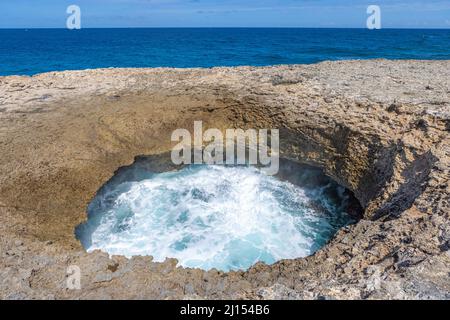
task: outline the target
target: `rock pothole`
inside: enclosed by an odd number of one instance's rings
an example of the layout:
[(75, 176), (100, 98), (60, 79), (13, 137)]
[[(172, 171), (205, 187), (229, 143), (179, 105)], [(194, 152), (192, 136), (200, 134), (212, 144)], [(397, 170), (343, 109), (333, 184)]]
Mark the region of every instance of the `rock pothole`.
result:
[[(449, 297), (450, 288), (448, 247), (450, 154), (448, 126), (449, 61), (374, 61), (327, 62), (315, 65), (254, 68), (96, 70), (44, 74), (31, 77), (3, 77), (0, 88), (9, 95), (2, 103), (0, 117), (0, 243), (1, 249), (0, 270), (2, 278), (0, 297), (115, 298), (290, 298), (413, 298), (420, 294), (427, 297)], [(280, 128), (281, 157), (319, 168), (340, 185), (353, 192), (364, 210), (363, 219), (339, 229), (327, 244), (305, 258), (280, 260), (270, 265), (260, 262), (245, 271), (226, 272), (179, 267), (173, 258), (157, 263), (148, 256), (112, 256), (100, 251), (86, 253), (74, 235), (74, 228), (87, 220), (86, 208), (98, 191), (114, 174), (116, 168), (132, 165), (135, 155), (159, 155), (171, 150), (170, 133), (177, 128), (190, 129), (195, 120), (203, 120), (206, 128)], [(68, 290), (65, 285), (68, 267), (77, 265), (82, 272), (82, 290)], [(30, 100), (44, 91), (53, 98), (44, 100)], [(289, 81), (272, 81), (278, 74)], [(435, 90), (425, 90), (424, 82)], [(44, 107), (47, 112), (32, 112)], [(112, 93), (121, 99), (110, 99)], [(403, 80), (401, 87), (394, 79)], [(59, 88), (72, 87), (70, 91)]]

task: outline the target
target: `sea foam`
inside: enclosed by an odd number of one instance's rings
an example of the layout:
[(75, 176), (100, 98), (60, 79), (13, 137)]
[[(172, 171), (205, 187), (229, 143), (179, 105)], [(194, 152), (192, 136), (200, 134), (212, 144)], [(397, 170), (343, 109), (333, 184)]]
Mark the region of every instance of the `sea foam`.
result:
[[(214, 268), (225, 271), (248, 268), (259, 260), (269, 264), (281, 259), (303, 257), (311, 254), (326, 243), (338, 229), (350, 221), (344, 210), (346, 200), (345, 189), (332, 182), (312, 188), (294, 184), (266, 175), (255, 167), (243, 166), (228, 167), (222, 166), (192, 165), (177, 171), (151, 173), (141, 168), (129, 169), (128, 175), (131, 179), (113, 179), (101, 189), (88, 208), (89, 220), (77, 229), (77, 236), (88, 251), (99, 249), (113, 255), (152, 255), (157, 262), (164, 261), (166, 257), (177, 258), (180, 266), (201, 268), (207, 270)], [(331, 198), (330, 193), (338, 196)]]

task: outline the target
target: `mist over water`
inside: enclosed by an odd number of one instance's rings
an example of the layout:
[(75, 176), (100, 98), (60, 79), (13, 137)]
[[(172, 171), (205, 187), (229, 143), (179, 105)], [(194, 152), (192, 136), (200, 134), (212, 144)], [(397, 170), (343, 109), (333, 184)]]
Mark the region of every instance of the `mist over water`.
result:
[(288, 175), (294, 183), (265, 174), (255, 167), (245, 166), (225, 166), (191, 165), (176, 171), (154, 173), (147, 167), (138, 163), (121, 171), (100, 190), (88, 208), (88, 221), (76, 229), (77, 236), (88, 251), (99, 249), (112, 255), (152, 255), (157, 262), (164, 261), (166, 257), (177, 258), (180, 266), (201, 268), (207, 270), (214, 268), (225, 271), (241, 269), (245, 270), (258, 261), (270, 264), (281, 259), (303, 257), (313, 253), (327, 242), (339, 228), (351, 222), (350, 216), (345, 212), (349, 198), (345, 189), (315, 170), (302, 168)]

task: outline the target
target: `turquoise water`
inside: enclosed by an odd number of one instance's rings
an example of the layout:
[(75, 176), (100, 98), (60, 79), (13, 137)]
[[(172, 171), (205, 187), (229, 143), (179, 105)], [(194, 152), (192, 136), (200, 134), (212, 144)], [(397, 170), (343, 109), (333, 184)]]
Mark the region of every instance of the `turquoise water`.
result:
[[(225, 271), (241, 269), (245, 270), (258, 261), (270, 264), (281, 259), (303, 257), (311, 254), (324, 245), (338, 229), (352, 221), (345, 211), (348, 201), (348, 196), (343, 188), (324, 176), (318, 177), (318, 171), (296, 170), (297, 184), (266, 175), (254, 167), (240, 166), (230, 167), (222, 166), (192, 165), (177, 171), (154, 173), (143, 166), (135, 165), (120, 173), (103, 187), (89, 206), (87, 223), (78, 227), (76, 232), (84, 247), (89, 251), (99, 249), (112, 255), (153, 255), (154, 261), (163, 262), (166, 257), (177, 258), (180, 266), (201, 268), (207, 270), (214, 268)], [(311, 186), (310, 181), (321, 181)]]
[(268, 65), (313, 63), (326, 60), (383, 58), (392, 59), (450, 59), (450, 30), (405, 30), (387, 29), (377, 30), (355, 29), (342, 29), (218, 28), (197, 29), (193, 28), (146, 28), (141, 29), (90, 29), (72, 30), (60, 29), (0, 30), (0, 75), (22, 74), (27, 75), (50, 71), (113, 67), (202, 67), (247, 65), (258, 66)]

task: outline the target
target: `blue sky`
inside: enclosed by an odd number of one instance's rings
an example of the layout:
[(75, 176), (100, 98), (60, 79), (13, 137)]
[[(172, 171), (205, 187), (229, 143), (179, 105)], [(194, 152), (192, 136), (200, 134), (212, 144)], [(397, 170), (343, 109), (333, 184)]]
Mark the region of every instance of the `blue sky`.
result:
[(67, 6), (73, 4), (80, 6), (82, 13), (82, 28), (95, 27), (345, 27), (365, 27), (367, 6), (371, 4), (380, 5), (382, 12), (382, 28), (450, 28), (450, 0), (371, 0), (367, 1), (355, 0), (240, 0), (69, 0), (0, 0), (0, 28), (64, 28), (67, 16), (66, 11)]

